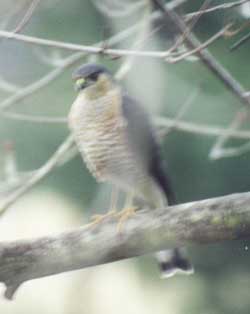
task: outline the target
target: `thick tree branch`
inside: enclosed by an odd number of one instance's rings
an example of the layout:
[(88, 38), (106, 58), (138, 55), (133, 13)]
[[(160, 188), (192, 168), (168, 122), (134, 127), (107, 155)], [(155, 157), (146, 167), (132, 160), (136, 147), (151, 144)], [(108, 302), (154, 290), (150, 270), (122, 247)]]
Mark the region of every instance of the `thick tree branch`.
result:
[(139, 212), (124, 224), (122, 233), (117, 232), (117, 219), (112, 219), (92, 228), (86, 226), (73, 231), (35, 239), (6, 242), (0, 243), (0, 281), (6, 285), (5, 297), (11, 298), (18, 287), (24, 282), (32, 279), (111, 262), (141, 255), (168, 248), (198, 244), (214, 243), (219, 241), (248, 238), (250, 234), (250, 192), (183, 204), (167, 208)]

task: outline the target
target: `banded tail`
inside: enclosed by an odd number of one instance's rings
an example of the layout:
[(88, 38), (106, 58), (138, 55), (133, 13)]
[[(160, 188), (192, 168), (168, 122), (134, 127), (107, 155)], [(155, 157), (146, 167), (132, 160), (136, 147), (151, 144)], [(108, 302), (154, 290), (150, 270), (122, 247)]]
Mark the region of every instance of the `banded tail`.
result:
[(174, 249), (161, 251), (160, 251), (156, 253), (156, 257), (158, 261), (160, 270), (161, 272), (161, 277), (164, 278), (169, 278), (175, 275), (176, 274), (182, 274), (189, 275), (193, 273), (194, 271), (193, 267), (189, 260), (188, 260), (184, 254), (183, 249), (177, 248)]

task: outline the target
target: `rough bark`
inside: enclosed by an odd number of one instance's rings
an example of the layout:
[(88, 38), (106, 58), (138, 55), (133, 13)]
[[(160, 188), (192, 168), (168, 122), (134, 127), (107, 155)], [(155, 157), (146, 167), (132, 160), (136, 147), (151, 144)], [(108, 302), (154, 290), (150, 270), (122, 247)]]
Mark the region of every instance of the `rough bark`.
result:
[(50, 236), (39, 238), (0, 243), (0, 281), (6, 285), (5, 297), (11, 298), (19, 286), (24, 282), (32, 279), (106, 263), (150, 253), (161, 249), (198, 244), (214, 243), (220, 241), (247, 238), (250, 236), (250, 192), (193, 202), (161, 209), (150, 210), (142, 210), (125, 222), (121, 233), (117, 229), (117, 222), (115, 218), (108, 219), (96, 227), (84, 226), (72, 231)]

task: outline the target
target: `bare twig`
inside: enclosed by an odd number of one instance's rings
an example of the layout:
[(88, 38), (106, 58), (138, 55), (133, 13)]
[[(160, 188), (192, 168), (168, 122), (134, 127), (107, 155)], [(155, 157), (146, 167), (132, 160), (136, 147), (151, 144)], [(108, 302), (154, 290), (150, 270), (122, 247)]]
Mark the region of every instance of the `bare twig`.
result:
[(0, 207), (0, 215), (4, 214), (7, 209), (12, 205), (25, 193), (29, 190), (56, 167), (64, 157), (64, 154), (70, 149), (74, 142), (72, 136), (69, 136), (59, 147), (49, 160), (40, 168), (36, 171), (34, 173), (28, 180), (24, 182), (24, 183), (21, 187), (17, 189), (1, 202)]
[(2, 29), (6, 29), (8, 25), (14, 16), (20, 12), (21, 11), (22, 11), (25, 5), (25, 1), (18, 1), (14, 3), (16, 4), (14, 5), (13, 5), (11, 9), (5, 16), (1, 16), (0, 28)]
[[(218, 126), (202, 124), (180, 120), (183, 116), (183, 110), (187, 111), (184, 107), (182, 111), (182, 108), (175, 118), (159, 117), (154, 119), (156, 127), (165, 128), (168, 135), (169, 131), (175, 130), (187, 133), (202, 135), (209, 136), (219, 136), (224, 133), (226, 129)], [(8, 112), (4, 112), (4, 117), (32, 123), (55, 123), (64, 124), (68, 121), (66, 117), (57, 117), (41, 116), (37, 116)], [(250, 131), (235, 130), (231, 132), (231, 138), (242, 139), (250, 139)]]
[(7, 92), (11, 93), (15, 93), (19, 91), (20, 89), (21, 91), (21, 87), (14, 85), (14, 84), (7, 81), (0, 76), (0, 89)]
[[(48, 73), (47, 75), (35, 82), (24, 88), (19, 92), (4, 100), (0, 105), (0, 113), (17, 102), (31, 95), (38, 90), (46, 86), (58, 77), (66, 68), (71, 66), (86, 55), (82, 52), (78, 52), (66, 58), (64, 63), (62, 64), (60, 68), (57, 68)], [(135, 33), (142, 22), (140, 21), (134, 25), (127, 29), (126, 29), (111, 37), (108, 40), (109, 45), (114, 45), (124, 40)], [(177, 7), (181, 4), (187, 0), (176, 0), (169, 3), (165, 6), (170, 9), (173, 9)], [(158, 18), (159, 14), (158, 12), (153, 12), (150, 17), (150, 20), (153, 21)], [(102, 47), (103, 51), (104, 40), (96, 44), (97, 47)]]
[[(29, 44), (36, 45), (65, 49), (71, 51), (76, 51), (83, 52), (87, 54), (100, 54), (109, 56), (113, 57), (132, 56), (154, 58), (164, 58), (171, 57), (171, 50), (166, 52), (167, 51), (144, 51), (133, 49), (130, 50), (126, 49), (118, 49), (106, 48), (95, 46), (89, 46), (63, 42), (51, 40), (19, 34), (11, 33), (13, 32), (0, 31), (0, 37), (22, 41)], [(208, 41), (210, 45), (217, 37), (211, 41)], [(200, 48), (197, 45), (195, 52)], [(206, 48), (208, 44), (205, 44)], [(109, 43), (110, 46), (110, 40)], [(201, 44), (198, 45), (201, 46)]]
[(188, 21), (193, 18), (193, 17), (198, 15), (202, 13), (203, 14), (211, 13), (217, 11), (223, 11), (227, 9), (231, 9), (235, 7), (237, 7), (245, 3), (249, 2), (249, 0), (237, 0), (239, 1), (228, 2), (230, 3), (225, 3), (218, 5), (212, 7), (207, 9), (203, 9), (195, 12), (186, 14), (185, 16), (185, 20)]
[(10, 194), (13, 190), (17, 189), (24, 182), (28, 175), (29, 174), (23, 174), (19, 173), (16, 158), (16, 156), (13, 142), (9, 140), (4, 142), (3, 147), (1, 150), (2, 164), (2, 169), (0, 169), (3, 173), (3, 179), (0, 183), (0, 199), (4, 198), (5, 197)]
[(34, 123), (43, 123), (60, 124), (64, 124), (67, 122), (67, 118), (63, 117), (55, 117), (43, 116), (39, 116), (24, 114), (6, 111), (5, 111), (1, 113), (1, 115), (2, 117), (13, 120), (29, 122)]
[(55, 79), (68, 67), (69, 67), (76, 62), (82, 57), (82, 53), (76, 53), (67, 58), (67, 59), (62, 67), (58, 68), (55, 69), (50, 72), (40, 79), (26, 87), (22, 89), (13, 95), (7, 98), (0, 103), (0, 113), (17, 102), (20, 101), (30, 95), (31, 95), (38, 90), (48, 85), (51, 81)]
[(225, 38), (229, 38), (234, 36), (238, 34), (238, 33), (242, 31), (247, 27), (250, 25), (250, 21), (248, 21), (242, 24), (242, 25), (235, 29), (231, 29), (225, 32)]
[(214, 160), (215, 159), (224, 158), (233, 157), (241, 155), (250, 151), (250, 143), (248, 140), (248, 142), (234, 148), (235, 147), (221, 148), (219, 151), (219, 149), (213, 153), (212, 157), (211, 154), (211, 152), (209, 156), (209, 157)]
[[(167, 61), (170, 63), (175, 63), (183, 60), (191, 55), (195, 54), (200, 51), (201, 51), (206, 48), (218, 39), (222, 37), (225, 33), (231, 26), (232, 25), (226, 25), (224, 28), (211, 37), (205, 42), (199, 45), (198, 47), (183, 53), (178, 56), (179, 57), (171, 56), (167, 57), (166, 60)], [(185, 36), (183, 39), (185, 40)]]
[[(209, 125), (190, 122), (183, 121), (174, 119), (165, 118), (161, 117), (157, 117), (155, 120), (155, 124), (160, 127), (172, 128), (176, 130), (188, 133), (200, 135), (211, 136), (219, 136), (226, 131), (225, 130), (225, 129), (217, 126), (213, 126)], [(244, 130), (236, 131), (235, 129), (235, 131), (231, 133), (231, 138), (246, 139), (250, 140), (249, 139), (250, 135), (250, 131), (242, 131)]]
[(21, 31), (27, 24), (31, 18), (37, 6), (41, 0), (32, 0), (31, 4), (30, 5), (25, 14), (21, 20), (13, 31), (15, 33), (17, 33)]
[(58, 162), (57, 166), (60, 167), (67, 163), (71, 160), (80, 153), (79, 152), (79, 151), (76, 145), (72, 145), (64, 154), (65, 155), (61, 156), (60, 160), (58, 160)]
[(208, 6), (211, 1), (212, 0), (205, 0), (205, 2), (203, 3), (201, 8), (199, 12), (201, 13), (199, 14), (197, 14), (194, 18), (189, 21), (191, 21), (190, 25), (188, 25), (184, 33), (179, 36), (179, 37), (174, 45), (170, 48), (169, 52), (171, 52), (175, 50), (184, 43), (185, 39), (186, 33), (188, 33), (192, 31), (199, 20), (202, 14), (201, 12)]
[[(188, 45), (193, 49), (198, 49), (196, 54), (202, 62), (216, 77), (222, 81), (224, 85), (240, 99), (243, 104), (250, 106), (250, 99), (245, 97), (245, 92), (240, 83), (236, 81), (228, 71), (216, 60), (214, 58), (207, 50), (201, 50), (198, 48), (201, 44), (193, 34), (187, 33), (185, 38)], [(182, 19), (172, 10), (167, 9), (163, 4), (161, 0), (152, 0), (155, 4), (162, 12), (165, 15), (166, 19), (171, 19), (178, 29), (180, 33), (185, 34), (186, 26)]]
[[(48, 47), (68, 50), (73, 51), (83, 52), (87, 54), (98, 54), (105, 55), (113, 57), (132, 56), (144, 57), (159, 58), (163, 58), (169, 55), (164, 51), (142, 51), (138, 50), (116, 49), (106, 48), (94, 46), (90, 46), (82, 45), (51, 40), (19, 34), (16, 34), (12, 32), (0, 31), (0, 37), (9, 39), (13, 39), (24, 42), (28, 44), (44, 46)], [(110, 47), (110, 41), (108, 41)]]
[(135, 257), (168, 248), (198, 244), (208, 244), (226, 240), (247, 239), (250, 235), (250, 193), (242, 193), (217, 198), (194, 202), (166, 208), (144, 211), (140, 211), (125, 223), (121, 234), (117, 232), (117, 220), (111, 219), (94, 228), (83, 227), (72, 231), (41, 238), (0, 243), (0, 281), (6, 285), (5, 297), (11, 299), (19, 286), (25, 281), (64, 272), (116, 261), (128, 258)]
[(245, 43), (250, 39), (250, 33), (248, 33), (230, 47), (230, 51), (233, 51), (237, 49)]
[(164, 133), (164, 137), (165, 136), (170, 133), (173, 129), (178, 129), (178, 123), (183, 117), (192, 104), (199, 94), (201, 90), (200, 86), (194, 90), (187, 98), (186, 101), (184, 101), (173, 120), (173, 121), (172, 125), (168, 128), (166, 130)]
[(250, 147), (250, 143), (249, 142), (245, 143), (244, 144), (237, 147), (228, 147), (226, 148), (224, 147), (227, 141), (232, 137), (232, 133), (237, 129), (248, 116), (249, 114), (248, 110), (245, 109), (247, 108), (244, 108), (238, 112), (227, 130), (226, 128), (225, 131), (218, 137), (209, 154), (210, 159), (212, 159), (212, 160), (221, 158), (237, 156), (246, 152), (249, 151)]

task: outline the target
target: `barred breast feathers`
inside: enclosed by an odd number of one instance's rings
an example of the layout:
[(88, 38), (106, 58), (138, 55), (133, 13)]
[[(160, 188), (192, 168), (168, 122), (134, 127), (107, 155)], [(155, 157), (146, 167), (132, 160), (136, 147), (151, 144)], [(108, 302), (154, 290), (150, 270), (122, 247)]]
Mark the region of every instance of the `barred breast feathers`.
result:
[(71, 109), (69, 116), (69, 126), (72, 131), (79, 150), (89, 170), (98, 181), (108, 181), (126, 190), (135, 190), (143, 199), (147, 198), (151, 201), (159, 196), (156, 188), (152, 181), (148, 176), (141, 162), (136, 157), (136, 153), (131, 146), (128, 139), (127, 121), (123, 114), (122, 101), (120, 90), (119, 88), (110, 90), (104, 97), (96, 99), (89, 99), (84, 91), (79, 94)]
[(79, 94), (71, 109), (69, 116), (69, 125), (74, 135), (78, 147), (89, 169), (92, 173), (99, 181), (103, 179), (103, 172), (105, 169), (109, 171), (111, 170), (106, 168), (110, 162), (109, 160), (112, 147), (117, 149), (118, 147), (124, 141), (121, 141), (122, 131), (126, 124), (122, 114), (122, 107), (120, 94), (120, 90), (117, 88), (110, 91), (104, 96), (97, 99), (89, 99), (88, 95), (84, 91)]

